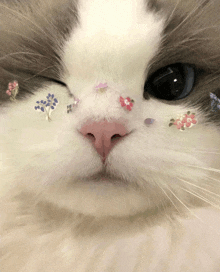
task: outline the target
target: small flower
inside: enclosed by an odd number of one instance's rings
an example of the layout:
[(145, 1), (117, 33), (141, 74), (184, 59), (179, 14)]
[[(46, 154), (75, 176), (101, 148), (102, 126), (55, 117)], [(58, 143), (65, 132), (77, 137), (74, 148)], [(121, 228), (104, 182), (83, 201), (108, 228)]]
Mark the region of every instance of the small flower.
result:
[(210, 92), (211, 104), (211, 111), (214, 112), (218, 112), (216, 111), (220, 110), (220, 100), (215, 94), (211, 93)]
[(72, 105), (67, 105), (67, 113), (71, 112), (72, 110)]
[(5, 92), (10, 96), (11, 96), (11, 92), (12, 91), (8, 90)]
[(54, 96), (54, 94), (48, 94), (47, 99), (47, 101), (41, 100), (42, 101), (37, 101), (35, 102), (39, 105), (34, 107), (36, 111), (37, 110), (38, 112), (38, 110), (42, 112), (46, 113), (46, 119), (49, 121), (51, 121), (50, 115), (51, 117), (51, 112), (55, 109), (58, 103), (57, 97), (56, 99)]
[(184, 123), (179, 119), (177, 119), (173, 124), (177, 126), (177, 129), (181, 129), (184, 128)]
[(187, 113), (188, 114), (181, 115), (175, 120), (176, 119), (171, 119), (170, 122), (169, 126), (171, 127), (172, 125), (176, 125), (177, 129), (179, 129), (181, 131), (185, 130), (187, 128), (191, 128), (192, 126), (197, 124), (197, 120), (195, 118), (195, 114), (193, 113), (191, 114), (189, 110)]
[(18, 93), (19, 88), (18, 83), (17, 81), (13, 81), (15, 82), (10, 82), (8, 85), (8, 91), (7, 89), (6, 94), (10, 96), (10, 100), (13, 101), (17, 100), (16, 99), (16, 97)]
[(183, 120), (181, 121), (187, 125), (185, 126), (189, 128), (191, 127), (197, 123), (197, 121), (195, 119), (195, 114), (192, 114), (188, 113), (190, 114), (185, 114), (185, 116)]
[(103, 88), (107, 88), (108, 87), (107, 83), (103, 83), (105, 84), (101, 83), (94, 88), (98, 89)]
[(101, 83), (95, 87), (95, 89), (101, 92), (104, 92), (108, 86), (107, 83), (103, 83), (105, 84)]
[(134, 101), (132, 100), (128, 97), (125, 99), (122, 97), (120, 97), (120, 102), (122, 107), (126, 107), (129, 111), (131, 111), (133, 106)]
[(72, 112), (72, 108), (76, 107), (77, 105), (80, 101), (77, 97), (76, 99), (75, 97), (74, 102), (73, 104), (67, 105), (67, 113)]

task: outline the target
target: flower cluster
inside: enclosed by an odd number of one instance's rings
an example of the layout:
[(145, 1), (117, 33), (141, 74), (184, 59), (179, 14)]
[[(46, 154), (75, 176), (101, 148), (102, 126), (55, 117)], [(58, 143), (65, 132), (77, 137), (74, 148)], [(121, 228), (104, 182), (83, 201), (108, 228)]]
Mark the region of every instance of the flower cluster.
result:
[(67, 105), (67, 113), (72, 112), (72, 109), (78, 104), (80, 100), (77, 98), (76, 98), (73, 104)]
[(211, 106), (212, 110), (210, 111), (214, 112), (218, 112), (216, 111), (220, 110), (220, 100), (215, 94), (211, 93), (210, 94), (211, 102)]
[(186, 114), (180, 116), (175, 120), (176, 119), (171, 119), (170, 122), (169, 126), (175, 125), (177, 128), (178, 129), (181, 131), (185, 130), (186, 128), (190, 128), (198, 123), (197, 122), (197, 121), (195, 117), (195, 113), (193, 113), (191, 114), (189, 110)]
[(49, 93), (47, 97), (46, 96), (47, 100), (47, 101), (42, 100), (40, 101), (36, 101), (36, 102), (38, 105), (34, 107), (36, 109), (34, 110), (40, 111), (46, 113), (46, 118), (49, 122), (51, 120), (50, 115), (51, 117), (51, 112), (55, 109), (58, 103), (57, 97), (56, 99), (54, 95), (55, 94), (51, 94)]
[(17, 93), (18, 95), (19, 86), (17, 81), (13, 81), (15, 82), (10, 82), (8, 85), (8, 91), (7, 89), (6, 94), (10, 96), (10, 100), (13, 101), (17, 100), (16, 99)]
[(127, 110), (131, 111), (133, 106), (134, 100), (131, 100), (128, 96), (125, 100), (123, 97), (120, 97), (120, 102), (122, 107), (126, 107), (127, 109)]

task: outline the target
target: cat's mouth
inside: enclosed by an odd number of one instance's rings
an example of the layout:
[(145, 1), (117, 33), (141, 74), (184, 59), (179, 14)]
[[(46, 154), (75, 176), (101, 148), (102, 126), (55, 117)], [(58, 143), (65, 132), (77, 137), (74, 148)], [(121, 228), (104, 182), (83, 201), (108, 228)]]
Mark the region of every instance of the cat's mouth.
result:
[(127, 182), (119, 177), (105, 172), (106, 171), (101, 171), (103, 172), (100, 172), (91, 176), (90, 176), (85, 180), (89, 181), (105, 183), (105, 182), (108, 183), (122, 183), (126, 184)]

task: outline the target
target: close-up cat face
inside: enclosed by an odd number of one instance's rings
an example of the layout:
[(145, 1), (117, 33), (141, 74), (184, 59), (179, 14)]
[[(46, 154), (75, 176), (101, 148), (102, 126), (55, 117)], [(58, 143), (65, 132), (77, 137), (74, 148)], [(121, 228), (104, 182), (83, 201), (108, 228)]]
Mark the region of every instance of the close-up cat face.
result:
[[(217, 100), (220, 96), (219, 85), (220, 42), (219, 27), (220, 2), (216, 1), (148, 1), (144, 0), (112, 1), (95, 0), (61, 1), (0, 1), (0, 100), (1, 184), (3, 195), (14, 188), (36, 194), (36, 201), (44, 200), (74, 212), (97, 216), (126, 216), (165, 207), (170, 205), (180, 209), (213, 203), (217, 205), (218, 201), (216, 196), (220, 193), (219, 180), (220, 113)], [(7, 84), (16, 81), (18, 92), (14, 95)], [(215, 97), (216, 110), (212, 109)]]
[(0, 272), (167, 272), (220, 272), (220, 204), (220, 16), (220, 0), (11, 0), (0, 0), (0, 253)]

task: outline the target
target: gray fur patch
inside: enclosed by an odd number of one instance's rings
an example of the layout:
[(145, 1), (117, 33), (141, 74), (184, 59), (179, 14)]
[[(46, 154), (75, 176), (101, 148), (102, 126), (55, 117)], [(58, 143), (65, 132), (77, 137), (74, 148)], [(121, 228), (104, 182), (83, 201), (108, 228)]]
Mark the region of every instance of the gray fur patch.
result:
[(177, 1), (169, 0), (163, 10), (163, 16), (166, 16), (167, 20), (164, 30), (162, 43), (159, 52), (151, 62), (149, 71), (149, 75), (153, 73), (157, 70), (170, 64), (179, 63), (186, 63), (195, 65), (197, 68), (197, 72), (196, 83), (193, 92), (187, 97), (181, 100), (175, 101), (162, 101), (165, 103), (173, 105), (183, 104), (188, 107), (195, 107), (200, 109), (207, 116), (207, 120), (216, 122), (220, 124), (220, 111), (215, 113), (211, 112), (211, 102), (209, 96), (210, 92), (217, 93), (220, 86), (220, 34), (220, 2), (217, 0), (206, 1), (184, 0)]
[(73, 26), (77, 24), (78, 20), (77, 15), (77, 2), (72, 0), (50, 0), (46, 1), (40, 0), (25, 0), (21, 1), (11, 0), (9, 1), (0, 2), (0, 67), (0, 103), (9, 100), (6, 92), (9, 82), (17, 80), (20, 87), (17, 99), (20, 99), (32, 93), (37, 89), (54, 80), (56, 82), (62, 81), (62, 74), (64, 70), (61, 60), (62, 48), (64, 41), (68, 38)]

